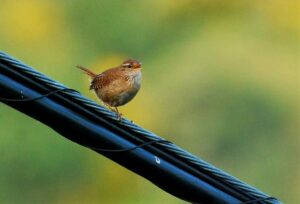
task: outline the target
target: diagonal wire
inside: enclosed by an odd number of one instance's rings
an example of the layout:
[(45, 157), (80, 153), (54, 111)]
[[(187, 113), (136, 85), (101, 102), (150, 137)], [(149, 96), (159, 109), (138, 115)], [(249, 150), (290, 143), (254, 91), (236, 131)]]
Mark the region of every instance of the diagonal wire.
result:
[[(121, 127), (126, 128), (133, 132), (142, 136), (149, 141), (160, 141), (164, 139), (151, 132), (146, 130), (127, 119), (123, 119), (121, 123), (114, 113), (83, 96), (78, 92), (74, 91), (70, 91), (71, 89), (58, 82), (53, 80), (29, 66), (23, 63), (3, 52), (0, 52), (0, 60), (4, 61), (4, 62), (14, 66), (19, 71), (25, 73), (41, 83), (45, 84), (55, 90), (59, 90), (69, 97), (76, 101), (77, 103), (87, 107), (100, 114), (110, 119)], [(225, 172), (215, 167), (209, 163), (195, 156), (170, 142), (154, 142), (157, 147), (170, 153), (178, 158), (182, 161), (192, 166), (232, 188), (247, 195), (252, 199), (243, 203), (255, 203), (260, 202), (273, 204), (276, 203), (282, 203), (275, 198), (269, 196), (255, 188), (247, 184)]]

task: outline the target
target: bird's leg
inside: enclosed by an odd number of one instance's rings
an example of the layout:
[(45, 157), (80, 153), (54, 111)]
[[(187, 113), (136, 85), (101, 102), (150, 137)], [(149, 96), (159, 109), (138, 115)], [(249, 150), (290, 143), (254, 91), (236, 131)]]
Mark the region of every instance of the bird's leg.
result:
[(109, 109), (117, 114), (118, 119), (121, 121), (122, 119), (122, 113), (119, 112), (117, 108), (117, 107), (110, 106), (109, 104), (105, 103), (105, 104), (108, 108)]
[(114, 112), (116, 112), (115, 109), (113, 109), (110, 105), (105, 103), (105, 106), (110, 110)]
[(117, 115), (119, 120), (121, 121), (122, 119), (122, 113), (119, 112), (116, 106), (115, 108), (114, 106), (115, 110), (115, 111)]

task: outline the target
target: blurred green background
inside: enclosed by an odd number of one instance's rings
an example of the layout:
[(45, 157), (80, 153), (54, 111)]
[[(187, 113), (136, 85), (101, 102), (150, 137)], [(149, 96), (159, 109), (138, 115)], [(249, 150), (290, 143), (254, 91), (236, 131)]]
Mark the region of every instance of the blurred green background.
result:
[[(53, 78), (81, 92), (96, 101), (95, 95), (88, 91), (88, 79), (73, 66), (80, 64), (99, 72), (117, 65), (126, 58), (130, 57), (138, 59), (143, 62), (143, 82), (141, 91), (133, 101), (120, 110), (124, 115), (146, 128), (172, 141), (196, 155), (248, 183), (273, 196), (277, 197), (286, 203), (300, 203), (299, 128), (299, 2), (291, 0), (254, 1), (220, 0), (143, 0), (113, 1), (105, 0), (67, 1), (51, 0), (0, 0), (0, 49), (12, 55)], [(161, 190), (149, 182), (107, 159), (87, 149), (68, 141), (46, 126), (0, 103), (0, 203), (185, 203)]]

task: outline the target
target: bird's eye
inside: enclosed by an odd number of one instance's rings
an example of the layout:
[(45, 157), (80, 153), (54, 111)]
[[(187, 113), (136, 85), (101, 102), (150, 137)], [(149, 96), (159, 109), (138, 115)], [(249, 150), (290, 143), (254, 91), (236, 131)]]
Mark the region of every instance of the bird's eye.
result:
[(121, 66), (128, 68), (132, 68), (133, 67), (132, 64), (128, 63), (124, 64)]

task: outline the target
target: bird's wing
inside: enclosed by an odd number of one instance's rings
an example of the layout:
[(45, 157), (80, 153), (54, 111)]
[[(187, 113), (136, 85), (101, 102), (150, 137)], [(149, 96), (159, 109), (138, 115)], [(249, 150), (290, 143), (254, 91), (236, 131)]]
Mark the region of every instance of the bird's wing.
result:
[(122, 76), (123, 76), (121, 72), (123, 71), (119, 68), (112, 68), (114, 69), (110, 69), (96, 76), (92, 81), (90, 87), (90, 89), (100, 89), (105, 86), (107, 86), (111, 83), (116, 80), (119, 80), (123, 78)]
[(91, 82), (90, 86), (90, 90), (93, 89), (98, 90), (96, 89), (100, 89), (104, 86), (110, 83), (110, 79), (109, 81), (107, 77), (104, 76), (106, 75), (102, 73), (102, 74), (97, 75)]

